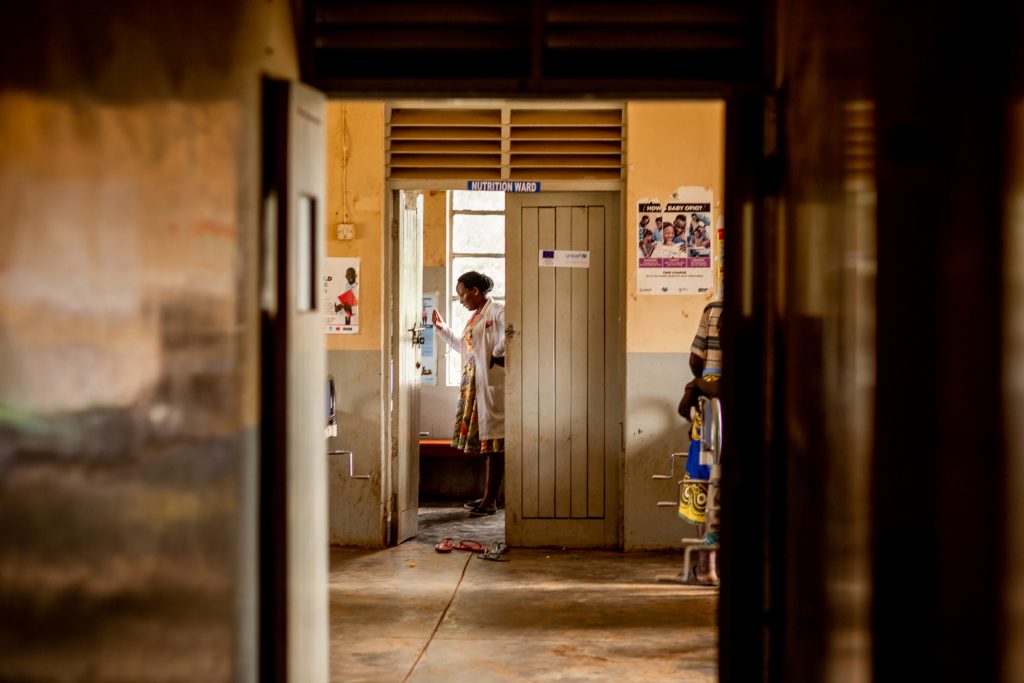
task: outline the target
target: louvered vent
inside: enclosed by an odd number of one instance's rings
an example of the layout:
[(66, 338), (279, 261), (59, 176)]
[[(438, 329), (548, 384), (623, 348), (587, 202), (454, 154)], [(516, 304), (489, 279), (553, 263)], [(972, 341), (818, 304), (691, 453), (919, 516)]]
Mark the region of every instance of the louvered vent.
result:
[(399, 106), (389, 107), (387, 148), (389, 178), (427, 180), (617, 180), (622, 178), (623, 150), (623, 110), (621, 105), (610, 105), (604, 108), (560, 109), (515, 106), (463, 109), (422, 108)]
[(443, 0), (436, 2), (411, 2), (407, 0), (309, 0), (298, 3), (304, 10), (302, 61), (304, 78), (332, 96), (345, 97), (361, 94), (377, 97), (390, 92), (393, 97), (441, 96), (514, 97), (535, 93), (543, 97), (562, 95), (573, 98), (604, 93), (627, 93), (660, 97), (689, 93), (702, 95), (730, 92), (735, 84), (771, 84), (765, 68), (765, 37), (773, 34), (775, 3), (758, 0), (544, 0), (519, 1)]
[(388, 129), (388, 149), (389, 177), (395, 179), (432, 179), (469, 178), (486, 180), (501, 179), (502, 163), (502, 113), (500, 109), (427, 109), (391, 108)]

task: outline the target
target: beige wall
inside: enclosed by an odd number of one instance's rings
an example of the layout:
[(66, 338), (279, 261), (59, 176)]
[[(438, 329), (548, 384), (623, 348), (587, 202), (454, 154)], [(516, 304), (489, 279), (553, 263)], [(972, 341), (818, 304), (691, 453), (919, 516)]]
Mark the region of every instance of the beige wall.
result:
[[(384, 321), (382, 313), (383, 271), (387, 245), (383, 223), (385, 194), (384, 123), (384, 103), (379, 101), (357, 102), (328, 102), (327, 113), (327, 255), (328, 257), (360, 257), (360, 280), (359, 301), (360, 329), (356, 335), (327, 335), (327, 349), (332, 350), (378, 350), (382, 348)], [(337, 239), (336, 225), (342, 222), (355, 223), (356, 239), (343, 241)]]
[[(259, 462), (259, 337), (258, 256), (261, 183), (261, 76), (298, 77), (291, 4), (283, 0), (180, 1), (157, 10), (147, 3), (109, 2), (95, 5), (59, 1), (0, 4), (0, 51), (21, 50), (16, 60), (0, 59), (0, 399), (0, 545), (1, 601), (23, 616), (0, 622), (0, 680), (256, 680), (257, 467)], [(48, 635), (31, 643), (20, 636), (27, 630)]]
[[(627, 105), (627, 169), (625, 225), (635, 226), (635, 205), (642, 198), (657, 197), (664, 201), (679, 186), (707, 186), (713, 190), (716, 223), (723, 207), (724, 167), (724, 101), (694, 101), (690, 102), (632, 102)], [(627, 352), (676, 352), (688, 348), (704, 306), (714, 294), (695, 296), (637, 296), (636, 291), (637, 262), (635, 249), (626, 248), (627, 307)]]

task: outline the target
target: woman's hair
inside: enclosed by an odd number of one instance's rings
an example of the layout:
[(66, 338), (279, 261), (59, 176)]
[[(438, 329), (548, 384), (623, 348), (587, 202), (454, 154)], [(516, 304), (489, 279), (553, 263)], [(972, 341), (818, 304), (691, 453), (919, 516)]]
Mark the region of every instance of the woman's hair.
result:
[(485, 294), (489, 292), (493, 289), (494, 283), (490, 277), (476, 271), (470, 271), (463, 274), (459, 277), (457, 282), (462, 284), (465, 289), (477, 288), (481, 293)]

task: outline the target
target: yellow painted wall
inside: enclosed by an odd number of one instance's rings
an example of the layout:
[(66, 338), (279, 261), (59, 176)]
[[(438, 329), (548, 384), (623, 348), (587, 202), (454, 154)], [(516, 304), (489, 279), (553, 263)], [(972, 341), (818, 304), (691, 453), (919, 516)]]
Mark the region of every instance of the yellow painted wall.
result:
[[(378, 350), (382, 348), (383, 329), (382, 300), (383, 271), (386, 252), (385, 231), (383, 223), (385, 200), (384, 103), (379, 101), (334, 101), (327, 104), (327, 257), (360, 257), (360, 329), (356, 335), (327, 335), (327, 349), (332, 350)], [(356, 239), (348, 241), (337, 240), (336, 225), (342, 222), (355, 223)]]
[(423, 249), (424, 267), (446, 267), (446, 231), (447, 209), (445, 191), (430, 191), (425, 193), (424, 200), (424, 224)]
[[(625, 226), (635, 226), (635, 207), (640, 198), (657, 197), (664, 201), (678, 186), (708, 186), (713, 189), (716, 224), (723, 207), (725, 106), (723, 101), (691, 101), (687, 102), (632, 102), (627, 104), (627, 176)], [(636, 248), (625, 249), (627, 289), (627, 352), (677, 352), (687, 350), (695, 332), (702, 310), (713, 294), (694, 296), (668, 295), (636, 295), (637, 262)]]

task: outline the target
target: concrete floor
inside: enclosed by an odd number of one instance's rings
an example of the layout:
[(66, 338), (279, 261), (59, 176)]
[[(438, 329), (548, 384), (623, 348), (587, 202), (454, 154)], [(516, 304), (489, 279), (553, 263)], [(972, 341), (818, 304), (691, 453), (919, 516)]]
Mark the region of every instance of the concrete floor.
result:
[(330, 581), (331, 619), (331, 681), (343, 682), (458, 682), (551, 681), (715, 681), (717, 677), (717, 590), (657, 583), (657, 577), (677, 574), (682, 554), (625, 554), (601, 551), (509, 550), (507, 562), (482, 561), (464, 550), (441, 555), (432, 548), (440, 534), (492, 543), (504, 534), (502, 517), (471, 519), (459, 508), (425, 510), (423, 537), (383, 551), (332, 549)]

